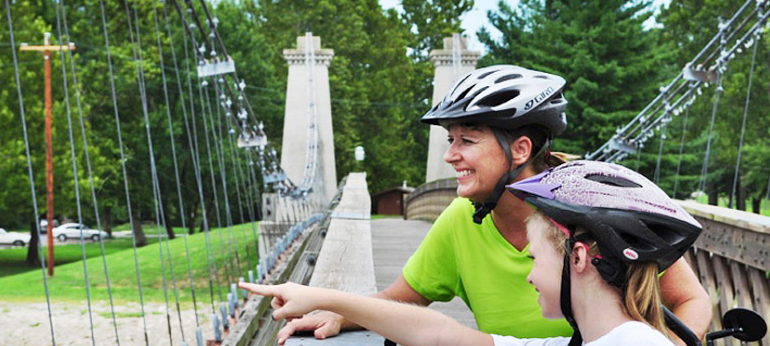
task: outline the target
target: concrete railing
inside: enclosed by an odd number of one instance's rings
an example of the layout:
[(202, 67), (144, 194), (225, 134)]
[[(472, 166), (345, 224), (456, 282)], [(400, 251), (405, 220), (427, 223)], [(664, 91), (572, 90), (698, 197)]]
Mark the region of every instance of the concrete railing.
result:
[(426, 183), (420, 186), (406, 197), (404, 218), (410, 220), (421, 220), (433, 222), (439, 215), (457, 196), (456, 192), (457, 182), (455, 178), (447, 178)]

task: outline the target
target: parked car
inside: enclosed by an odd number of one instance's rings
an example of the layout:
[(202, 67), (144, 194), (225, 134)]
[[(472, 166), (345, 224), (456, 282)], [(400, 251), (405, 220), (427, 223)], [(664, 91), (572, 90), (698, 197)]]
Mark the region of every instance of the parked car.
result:
[(8, 232), (4, 229), (0, 228), (0, 244), (11, 244), (17, 246), (24, 246), (30, 242), (31, 236), (25, 233), (12, 232)]
[(79, 240), (82, 227), (83, 238), (97, 241), (108, 236), (108, 233), (100, 230), (90, 229), (88, 226), (77, 223), (66, 223), (54, 228), (53, 229), (53, 236), (57, 238), (59, 241), (63, 242), (70, 238)]

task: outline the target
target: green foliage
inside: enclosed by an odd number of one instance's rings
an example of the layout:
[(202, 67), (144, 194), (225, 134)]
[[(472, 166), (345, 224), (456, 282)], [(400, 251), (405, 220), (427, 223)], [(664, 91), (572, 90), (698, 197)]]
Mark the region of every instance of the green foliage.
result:
[[(698, 139), (699, 146), (691, 148), (692, 154), (700, 158), (697, 166), (684, 170), (685, 174), (700, 176), (711, 124), (711, 116), (715, 113), (715, 119), (708, 165), (707, 192), (713, 197), (710, 202), (715, 203), (719, 197), (730, 199), (733, 194), (733, 184), (747, 96), (751, 97), (747, 111), (747, 123), (737, 184), (738, 208), (745, 209), (744, 198), (750, 198), (757, 206), (760, 198), (765, 198), (770, 170), (764, 162), (770, 151), (766, 141), (770, 119), (764, 113), (770, 100), (768, 96), (770, 67), (766, 58), (768, 54), (767, 37), (762, 37), (754, 47), (742, 47), (734, 59), (729, 63), (721, 81), (723, 90), (715, 104), (717, 94), (714, 85), (702, 87), (702, 94), (690, 109), (690, 123), (687, 137)], [(676, 0), (661, 11), (658, 21), (663, 24), (662, 39), (676, 45), (675, 58), (680, 68), (686, 63), (692, 60), (717, 33), (720, 21), (730, 19), (745, 1), (736, 0), (724, 1)], [(757, 48), (751, 94), (747, 95), (753, 48)], [(706, 61), (704, 68), (710, 67), (715, 61)], [(739, 37), (745, 32), (745, 28), (734, 33)], [(704, 63), (702, 58), (697, 63)]]
[(579, 154), (595, 149), (614, 134), (616, 127), (625, 124), (654, 96), (663, 71), (659, 68), (665, 57), (665, 46), (658, 45), (658, 30), (644, 28), (642, 23), (650, 17), (649, 3), (644, 1), (624, 1), (522, 0), (516, 10), (502, 1), (499, 5), (499, 13), (488, 13), (490, 23), (504, 34), (499, 42), (492, 39), (484, 28), (479, 34), (479, 40), (487, 46), (488, 54), (482, 58), (480, 65), (508, 63), (562, 75), (568, 82), (565, 95), (570, 104), (567, 112), (569, 124), (568, 130), (556, 143), (556, 149)]
[[(285, 0), (281, 1), (261, 1), (246, 5), (259, 20), (262, 31), (274, 33), (265, 38), (275, 51), (296, 46), (296, 38), (309, 31), (322, 38), (322, 47), (334, 49), (335, 56), (329, 68), (337, 174), (342, 177), (361, 168), (356, 166), (352, 150), (357, 145), (365, 146), (367, 156), (362, 168), (367, 171), (371, 192), (399, 185), (404, 179), (414, 186), (423, 183), (428, 127), (419, 123), (419, 118), (429, 106), (430, 82), (433, 72), (427, 58), (411, 59), (407, 55), (407, 47), (413, 48), (413, 53), (425, 50), (427, 42), (437, 42), (446, 32), (460, 28), (457, 16), (470, 8), (471, 2), (464, 1), (404, 2), (405, 14), (401, 17), (393, 10), (384, 12), (376, 0), (358, 1), (320, 1)], [(281, 56), (275, 55), (271, 60), (273, 66), (277, 66), (275, 78), (285, 85), (287, 76), (286, 65)], [(414, 25), (419, 29), (415, 35), (409, 31)], [(440, 21), (426, 20), (437, 16), (442, 16)], [(272, 124), (281, 129), (282, 124)]]

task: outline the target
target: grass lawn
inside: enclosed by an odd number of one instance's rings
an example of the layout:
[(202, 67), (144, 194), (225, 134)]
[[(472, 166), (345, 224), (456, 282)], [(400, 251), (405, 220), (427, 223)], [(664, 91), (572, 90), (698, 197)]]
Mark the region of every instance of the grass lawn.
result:
[[(209, 281), (209, 266), (205, 234), (196, 234), (188, 237), (190, 260), (196, 297), (199, 302), (209, 302), (213, 290), (214, 299), (219, 300), (220, 287), (216, 286), (219, 281), (223, 298), (227, 298), (227, 282), (236, 282), (239, 276), (248, 277), (249, 259), (253, 268), (257, 263), (256, 243), (251, 223), (232, 227), (231, 231), (214, 229), (210, 233), (210, 250), (215, 258), (211, 265), (212, 275)], [(45, 301), (45, 293), (41, 268), (31, 269), (24, 264), (26, 248), (0, 250), (0, 300), (27, 301)], [(55, 249), (56, 263), (55, 276), (47, 278), (52, 301), (86, 299), (86, 285), (80, 244), (69, 245), (57, 245)], [(129, 239), (112, 239), (105, 241), (106, 260), (114, 299), (125, 302), (140, 300), (132, 243)], [(160, 261), (161, 248), (156, 238), (148, 238), (149, 245), (136, 249), (142, 285), (142, 293), (145, 301), (164, 301), (163, 267), (165, 263), (166, 279), (169, 299), (173, 301), (171, 269), (167, 257), (165, 262)], [(170, 252), (180, 299), (184, 304), (192, 302), (184, 237), (179, 228), (178, 237), (167, 244)], [(92, 300), (108, 300), (106, 279), (99, 243), (86, 242), (88, 273)], [(162, 250), (165, 257), (167, 252), (165, 241)], [(149, 234), (155, 229), (146, 228), (145, 232)]]
[(371, 217), (372, 220), (381, 219), (403, 219), (403, 216), (401, 215), (394, 215), (376, 214), (372, 214)]

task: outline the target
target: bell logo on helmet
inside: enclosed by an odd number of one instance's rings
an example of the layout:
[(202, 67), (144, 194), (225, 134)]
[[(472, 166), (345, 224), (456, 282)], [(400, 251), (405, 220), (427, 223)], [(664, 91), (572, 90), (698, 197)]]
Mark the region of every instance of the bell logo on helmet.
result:
[(548, 87), (547, 89), (540, 94), (535, 97), (527, 102), (525, 106), (524, 110), (529, 110), (535, 103), (539, 103), (553, 93), (554, 91), (553, 87)]
[(623, 255), (627, 258), (631, 260), (637, 260), (639, 257), (638, 253), (632, 249), (630, 248), (625, 248), (627, 249), (623, 250)]

